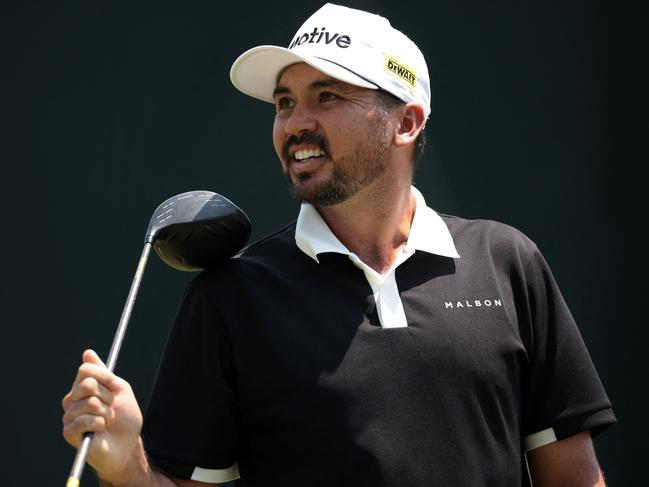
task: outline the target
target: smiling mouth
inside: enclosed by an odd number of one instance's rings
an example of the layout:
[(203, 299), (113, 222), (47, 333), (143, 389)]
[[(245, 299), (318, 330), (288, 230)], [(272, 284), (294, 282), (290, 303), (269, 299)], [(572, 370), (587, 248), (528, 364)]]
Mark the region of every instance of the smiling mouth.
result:
[(327, 157), (329, 153), (327, 140), (323, 135), (311, 132), (305, 132), (298, 135), (293, 134), (288, 137), (282, 145), (281, 156), (282, 161), (287, 165), (294, 163), (298, 163), (303, 164), (307, 162), (311, 159), (317, 159), (323, 157)]
[(308, 147), (310, 148), (297, 150), (290, 159), (289, 163), (286, 167), (287, 174), (291, 174), (294, 181), (306, 182), (322, 167), (327, 163), (327, 156), (326, 152), (318, 147)]
[(293, 157), (293, 161), (300, 162), (307, 161), (311, 159), (321, 158), (319, 157), (325, 156), (325, 152), (319, 148), (314, 148), (312, 149), (305, 149), (296, 151)]

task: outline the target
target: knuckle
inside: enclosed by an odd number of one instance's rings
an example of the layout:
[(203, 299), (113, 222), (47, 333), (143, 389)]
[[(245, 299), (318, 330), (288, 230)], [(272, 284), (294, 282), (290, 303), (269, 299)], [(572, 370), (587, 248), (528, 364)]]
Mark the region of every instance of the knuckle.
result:
[(82, 363), (78, 368), (77, 373), (78, 377), (84, 377), (88, 374), (89, 368), (89, 364), (85, 363)]
[(91, 420), (89, 422), (89, 427), (93, 429), (91, 430), (94, 432), (100, 432), (105, 430), (107, 425), (106, 419), (102, 416), (92, 416)]
[(96, 396), (92, 396), (87, 399), (87, 410), (92, 413), (101, 413), (104, 411), (105, 407), (103, 402)]
[(62, 416), (62, 422), (64, 426), (64, 430), (72, 423), (73, 417), (72, 413), (70, 412), (65, 412)]
[(61, 405), (64, 410), (67, 410), (70, 400), (70, 392), (63, 397), (61, 401)]
[(79, 391), (86, 394), (93, 394), (97, 391), (98, 381), (92, 377), (87, 377), (79, 382), (78, 387)]

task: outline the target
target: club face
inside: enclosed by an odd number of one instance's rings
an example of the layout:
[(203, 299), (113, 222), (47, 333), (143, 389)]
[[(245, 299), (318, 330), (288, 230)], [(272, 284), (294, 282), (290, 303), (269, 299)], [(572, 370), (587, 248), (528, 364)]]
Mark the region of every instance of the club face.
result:
[(160, 204), (152, 216), (144, 242), (151, 242), (160, 258), (167, 264), (176, 269), (186, 271), (199, 271), (216, 265), (240, 251), (248, 240), (251, 232), (251, 224), (245, 213), (225, 197), (209, 191), (190, 191), (172, 197)]

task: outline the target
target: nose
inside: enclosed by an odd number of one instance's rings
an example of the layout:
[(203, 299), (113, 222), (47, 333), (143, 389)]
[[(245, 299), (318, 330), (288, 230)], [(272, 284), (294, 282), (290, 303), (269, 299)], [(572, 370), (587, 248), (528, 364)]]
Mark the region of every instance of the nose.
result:
[(290, 135), (298, 135), (304, 132), (311, 132), (316, 131), (317, 123), (311, 112), (302, 104), (296, 104), (291, 111), (290, 115), (286, 120), (284, 128), (285, 132)]

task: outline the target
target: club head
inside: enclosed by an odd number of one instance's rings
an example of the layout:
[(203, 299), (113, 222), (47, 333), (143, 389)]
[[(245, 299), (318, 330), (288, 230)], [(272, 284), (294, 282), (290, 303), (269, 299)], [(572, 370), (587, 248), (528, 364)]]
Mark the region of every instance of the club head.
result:
[(146, 233), (145, 242), (152, 244), (160, 258), (167, 264), (176, 269), (186, 271), (199, 271), (215, 265), (236, 254), (247, 242), (251, 233), (251, 224), (244, 212), (226, 198), (214, 192), (198, 190), (186, 192), (172, 197), (160, 204), (153, 214)]

